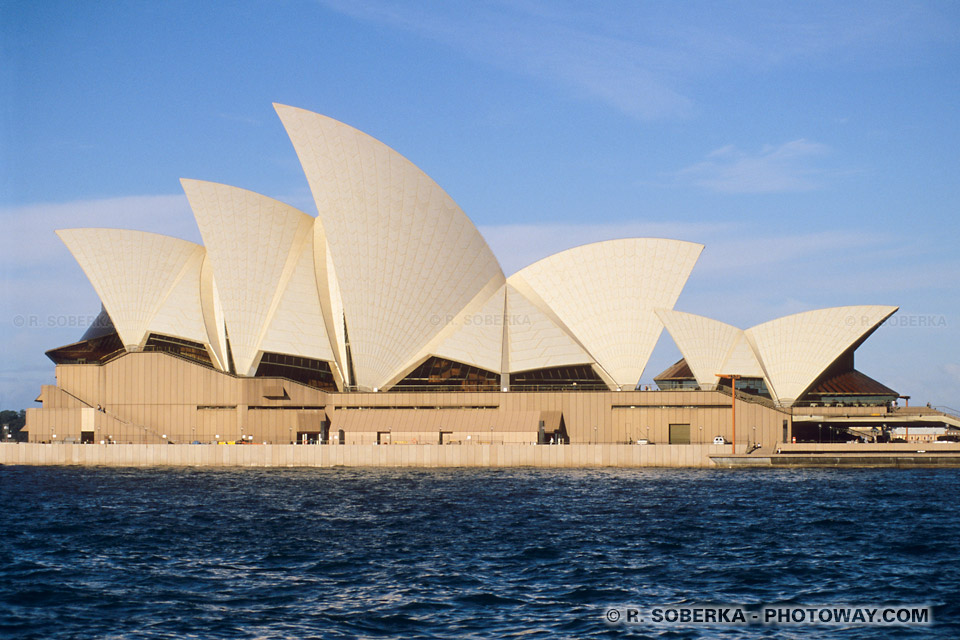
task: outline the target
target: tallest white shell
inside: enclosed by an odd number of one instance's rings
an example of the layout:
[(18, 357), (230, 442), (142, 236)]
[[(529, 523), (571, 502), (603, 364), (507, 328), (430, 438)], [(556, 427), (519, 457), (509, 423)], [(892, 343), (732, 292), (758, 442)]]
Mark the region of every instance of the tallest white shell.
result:
[(477, 229), (445, 191), (406, 158), (377, 140), (336, 120), (294, 107), (274, 105), (301, 161), (316, 203), (338, 279), (355, 375), (352, 384), (361, 388), (382, 387), (404, 369), (424, 345), (434, 339), (444, 326), (486, 287), (503, 285), (504, 279), (500, 266)]

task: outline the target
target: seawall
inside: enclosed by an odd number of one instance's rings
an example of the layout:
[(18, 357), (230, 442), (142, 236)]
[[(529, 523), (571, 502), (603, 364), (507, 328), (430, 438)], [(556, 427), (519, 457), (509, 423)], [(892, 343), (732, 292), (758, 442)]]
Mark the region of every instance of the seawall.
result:
[[(616, 444), (526, 445), (511, 444), (329, 445), (220, 445), (210, 444), (192, 445), (130, 444), (124, 445), (9, 443), (0, 445), (0, 465), (62, 465), (140, 467), (171, 466), (228, 467), (519, 467), (568, 468), (603, 467), (715, 467), (710, 456), (731, 452), (731, 445), (638, 445)], [(737, 445), (738, 452), (745, 452), (746, 445)]]

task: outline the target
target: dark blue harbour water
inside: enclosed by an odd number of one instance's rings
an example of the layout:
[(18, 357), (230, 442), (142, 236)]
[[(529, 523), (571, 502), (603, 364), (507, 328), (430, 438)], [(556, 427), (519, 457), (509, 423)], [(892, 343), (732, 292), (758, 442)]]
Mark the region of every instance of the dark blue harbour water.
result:
[[(161, 470), (0, 467), (0, 635), (18, 638), (353, 638), (357, 637), (484, 638), (598, 637), (721, 638), (960, 638), (960, 518), (956, 504), (960, 470), (825, 470), (763, 471), (659, 470), (247, 470)], [(932, 605), (935, 622), (925, 627), (867, 627), (611, 625), (603, 620), (608, 607), (699, 604)]]

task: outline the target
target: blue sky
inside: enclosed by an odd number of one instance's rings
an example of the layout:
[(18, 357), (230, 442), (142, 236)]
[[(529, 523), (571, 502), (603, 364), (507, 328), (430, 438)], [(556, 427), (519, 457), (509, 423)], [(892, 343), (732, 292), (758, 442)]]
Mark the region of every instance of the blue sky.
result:
[[(65, 227), (104, 226), (150, 230), (199, 242), (199, 234), (177, 180), (182, 177), (219, 181), (264, 193), (315, 214), (305, 179), (271, 103), (280, 102), (324, 113), (371, 134), (407, 156), (446, 189), (484, 233), (508, 274), (550, 253), (593, 240), (638, 235), (680, 238), (707, 245), (676, 308), (746, 327), (789, 313), (844, 304), (894, 304), (902, 310), (857, 351), (857, 368), (919, 401), (960, 408), (960, 9), (957, 3), (604, 2), (240, 2), (231, 4), (183, 2), (142, 3), (0, 2), (0, 222), (3, 232), (0, 406), (29, 407), (54, 370), (42, 351), (77, 340), (99, 305), (96, 294), (52, 230)], [(680, 356), (665, 332), (643, 376), (647, 381)]]

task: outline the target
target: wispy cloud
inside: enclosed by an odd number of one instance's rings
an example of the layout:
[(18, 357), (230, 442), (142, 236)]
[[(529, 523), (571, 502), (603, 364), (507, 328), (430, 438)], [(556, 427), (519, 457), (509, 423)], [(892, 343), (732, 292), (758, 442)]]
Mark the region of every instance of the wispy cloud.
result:
[(505, 275), (509, 275), (534, 262), (555, 253), (580, 245), (618, 238), (637, 237), (653, 237), (702, 242), (703, 238), (732, 230), (732, 225), (724, 223), (654, 223), (629, 222), (602, 224), (569, 224), (565, 223), (481, 225), (479, 230), (500, 262)]
[[(857, 353), (864, 361), (867, 373), (907, 393), (924, 393), (927, 397), (945, 399), (960, 397), (959, 371), (944, 348), (960, 340), (960, 278), (960, 260), (954, 259), (932, 265), (902, 260), (903, 239), (895, 233), (855, 228), (777, 234), (748, 224), (661, 223), (488, 225), (479, 227), (508, 275), (540, 258), (581, 244), (619, 237), (665, 237), (704, 243), (705, 249), (677, 303), (677, 309), (707, 316), (745, 328), (786, 315), (819, 308), (852, 304), (893, 304), (905, 309), (929, 306), (931, 288), (939, 288), (942, 304), (934, 311), (947, 318), (948, 326), (931, 333), (898, 331), (876, 336)], [(681, 356), (668, 334), (664, 334), (650, 359), (643, 378), (645, 384)], [(932, 367), (944, 374), (927, 379)], [(944, 274), (944, 278), (930, 279), (930, 272)]]
[(958, 388), (960, 388), (960, 364), (954, 363), (947, 363), (942, 366), (944, 374), (951, 379)]
[(776, 146), (768, 145), (756, 152), (750, 153), (729, 145), (710, 152), (704, 160), (676, 172), (673, 177), (676, 182), (683, 185), (692, 185), (724, 193), (768, 193), (808, 191), (822, 187), (829, 173), (815, 164), (815, 160), (830, 153), (830, 148), (822, 144), (803, 139), (799, 139)]
[(585, 26), (580, 13), (537, 3), (472, 5), (469, 11), (450, 10), (455, 5), (405, 5), (401, 8), (394, 3), (376, 1), (359, 3), (340, 0), (323, 0), (323, 4), (334, 10), (359, 19), (377, 22), (408, 31), (451, 47), (479, 61), (550, 83), (558, 83), (582, 97), (601, 101), (629, 115), (646, 120), (684, 116), (690, 112), (692, 102), (672, 78), (680, 62), (673, 49), (646, 43), (630, 36), (616, 33), (616, 25), (605, 25), (590, 16), (591, 26)]
[(903, 58), (922, 54), (929, 41), (951, 42), (956, 40), (956, 20), (946, 12), (926, 6), (900, 3), (870, 4), (868, 10), (805, 4), (793, 8), (777, 5), (752, 7), (746, 17), (742, 8), (722, 8), (686, 3), (656, 6), (649, 3), (609, 2), (596, 7), (534, 0), (480, 3), (419, 2), (403, 3), (386, 0), (319, 0), (324, 6), (348, 16), (402, 30), (439, 43), (476, 60), (550, 84), (558, 85), (581, 98), (598, 100), (626, 114), (644, 120), (684, 118), (696, 111), (698, 80), (722, 73), (766, 71), (774, 67), (819, 64), (834, 66), (840, 61), (857, 64), (902, 64)]
[[(548, 255), (587, 243), (622, 237), (662, 237), (702, 243), (705, 247), (687, 289), (710, 300), (698, 313), (709, 314), (723, 309), (740, 316), (744, 308), (741, 293), (761, 306), (774, 303), (774, 314), (786, 306), (800, 310), (836, 304), (869, 303), (897, 303), (932, 287), (960, 290), (954, 280), (943, 281), (928, 277), (931, 270), (946, 274), (960, 274), (960, 260), (940, 260), (935, 265), (915, 262), (906, 265), (902, 259), (902, 239), (895, 234), (880, 230), (840, 229), (775, 234), (761, 228), (735, 223), (630, 222), (618, 224), (573, 224), (565, 223), (481, 225), (479, 229), (508, 275)], [(753, 324), (773, 318), (762, 313), (747, 320)], [(723, 301), (729, 298), (737, 300), (730, 305)]]
[[(876, 303), (927, 308), (930, 298), (923, 287), (940, 286), (942, 305), (934, 311), (948, 317), (948, 325), (931, 337), (919, 332), (890, 332), (888, 337), (878, 335), (864, 347), (865, 353), (884, 351), (867, 373), (910, 392), (923, 382), (932, 398), (955, 398), (960, 390), (955, 356), (943, 347), (960, 341), (959, 281), (960, 260), (942, 261), (933, 268), (924, 264), (904, 264), (897, 252), (903, 241), (892, 233), (848, 229), (775, 235), (764, 229), (733, 223), (686, 223), (665, 221), (615, 224), (521, 224), (480, 226), (481, 231), (508, 275), (549, 254), (590, 242), (623, 237), (666, 237), (703, 243), (707, 246), (676, 307), (746, 327), (780, 316), (814, 308), (844, 304)], [(84, 327), (61, 326), (49, 318), (92, 316), (99, 310), (99, 300), (72, 257), (52, 232), (55, 228), (92, 226), (143, 229), (196, 241), (201, 240), (184, 196), (144, 196), (93, 201), (28, 206), (0, 211), (0, 220), (18, 241), (0, 255), (4, 298), (13, 301), (0, 319), (0, 343), (7, 358), (0, 370), (0, 402), (19, 407), (31, 401), (41, 385), (50, 383), (52, 368), (43, 351), (79, 338)], [(654, 353), (644, 379), (651, 377), (680, 357), (668, 336)], [(918, 376), (932, 367), (943, 374), (928, 383)], [(17, 325), (16, 316), (38, 317), (38, 326)], [(931, 280), (931, 270), (945, 277)]]
[(7, 274), (13, 270), (45, 265), (70, 259), (69, 253), (54, 233), (57, 228), (99, 227), (133, 229), (170, 235), (196, 242), (200, 241), (198, 231), (185, 196), (181, 194), (122, 197), (61, 203), (43, 203), (0, 209), (0, 220), (9, 236), (18, 240), (0, 253), (0, 265)]

